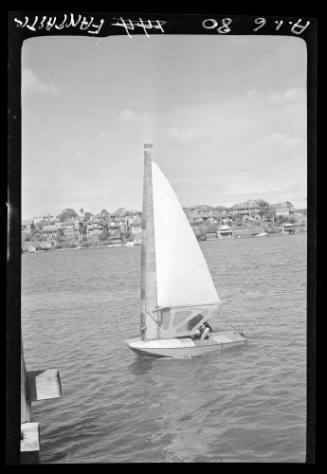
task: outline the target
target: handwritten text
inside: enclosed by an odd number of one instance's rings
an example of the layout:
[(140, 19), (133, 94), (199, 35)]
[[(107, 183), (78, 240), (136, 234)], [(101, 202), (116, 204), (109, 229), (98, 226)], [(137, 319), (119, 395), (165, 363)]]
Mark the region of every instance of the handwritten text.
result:
[(44, 16), (40, 17), (36, 16), (30, 20), (30, 19), (27, 15), (22, 19), (14, 18), (17, 28), (25, 28), (31, 31), (38, 31), (43, 29), (50, 32), (52, 29), (61, 30), (69, 28), (77, 28), (81, 31), (84, 31), (90, 34), (98, 35), (104, 23), (104, 19), (100, 19), (96, 24), (94, 17), (88, 17), (80, 15), (76, 16), (72, 13), (68, 14), (64, 14), (62, 18)]
[[(290, 31), (292, 33), (296, 35), (300, 35), (307, 29), (310, 24), (310, 21), (303, 22), (301, 18), (296, 21), (277, 20), (273, 20), (273, 23), (275, 31), (279, 31), (282, 29), (286, 32)], [(220, 34), (224, 34), (232, 32), (231, 23), (232, 25), (232, 18), (223, 18), (219, 20), (213, 18), (209, 18), (202, 21), (202, 25), (204, 29), (211, 30), (216, 30)], [(267, 25), (268, 25), (268, 20), (263, 17), (258, 17), (253, 20), (254, 23), (252, 31), (257, 32)]]
[(125, 21), (122, 17), (118, 18), (112, 18), (119, 21), (110, 24), (113, 26), (119, 26), (124, 28), (127, 34), (131, 39), (132, 35), (128, 32), (131, 30), (134, 31), (137, 27), (142, 28), (147, 37), (149, 37), (147, 30), (157, 29), (164, 33), (162, 26), (166, 23), (165, 21), (153, 20), (148, 20), (147, 19), (145, 23), (140, 17), (138, 21), (133, 21), (129, 19)]

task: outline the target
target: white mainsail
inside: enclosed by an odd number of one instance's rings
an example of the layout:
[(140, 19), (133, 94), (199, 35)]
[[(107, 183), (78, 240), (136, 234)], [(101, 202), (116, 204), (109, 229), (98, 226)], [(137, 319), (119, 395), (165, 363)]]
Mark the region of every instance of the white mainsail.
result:
[(156, 163), (152, 162), (153, 208), (155, 251), (157, 286), (157, 307), (177, 307), (202, 306), (214, 304), (218, 304), (220, 300), (210, 274), (207, 263), (201, 250), (193, 231), (179, 202), (170, 184), (160, 170)]
[(144, 175), (142, 227), (141, 272), (141, 311), (140, 326), (141, 336), (143, 340), (191, 336), (203, 322), (211, 318), (218, 308), (220, 301), (206, 262), (193, 231), (179, 202), (171, 186), (158, 167), (151, 159), (151, 152), (152, 144), (144, 144)]
[[(245, 337), (235, 332), (222, 333), (214, 330), (209, 336), (210, 327), (205, 323), (216, 315), (221, 302), (211, 277), (207, 263), (187, 218), (171, 186), (156, 164), (151, 159), (152, 144), (144, 144), (144, 175), (142, 221), (141, 274), (141, 297), (140, 326), (141, 338), (134, 338), (127, 341), (132, 350), (138, 353), (162, 357), (181, 357), (202, 354), (228, 344), (236, 345), (245, 342)], [(194, 336), (200, 327), (201, 338)], [(206, 331), (202, 331), (206, 325)]]

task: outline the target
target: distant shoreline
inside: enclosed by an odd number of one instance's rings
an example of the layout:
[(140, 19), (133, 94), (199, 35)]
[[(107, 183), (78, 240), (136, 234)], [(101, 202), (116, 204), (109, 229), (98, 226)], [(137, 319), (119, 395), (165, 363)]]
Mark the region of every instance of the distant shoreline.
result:
[[(128, 245), (124, 244), (116, 244), (112, 245), (94, 245), (84, 246), (68, 247), (58, 248), (54, 247), (42, 249), (37, 249), (34, 251), (25, 250), (20, 253), (24, 254), (35, 253), (44, 252), (42, 253), (57, 251), (72, 251), (93, 249), (114, 248), (128, 248), (141, 247), (141, 244)], [(277, 232), (269, 234), (263, 235), (258, 234), (256, 235), (241, 235), (223, 238), (219, 239), (220, 238), (214, 239), (201, 240), (198, 242), (218, 242), (223, 241), (243, 239), (252, 238), (263, 238), (280, 236), (292, 236), (302, 234), (306, 234), (306, 231), (299, 231), (292, 234), (281, 232)], [(32, 243), (30, 247), (35, 247)]]

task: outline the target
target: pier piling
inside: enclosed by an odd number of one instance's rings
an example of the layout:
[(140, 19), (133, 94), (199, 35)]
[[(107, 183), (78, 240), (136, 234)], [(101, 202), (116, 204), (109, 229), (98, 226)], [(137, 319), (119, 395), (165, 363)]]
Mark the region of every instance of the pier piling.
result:
[(32, 420), (32, 401), (39, 401), (49, 399), (60, 398), (62, 394), (60, 378), (58, 369), (53, 369), (39, 370), (28, 372), (26, 370), (23, 347), (21, 340), (21, 438), (20, 442), (21, 462), (23, 464), (39, 463), (40, 439), (40, 428), (39, 423)]

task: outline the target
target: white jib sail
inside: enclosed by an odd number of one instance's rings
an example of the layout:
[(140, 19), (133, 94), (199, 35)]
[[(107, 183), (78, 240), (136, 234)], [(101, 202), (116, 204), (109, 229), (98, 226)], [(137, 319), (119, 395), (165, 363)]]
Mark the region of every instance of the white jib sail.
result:
[(194, 233), (180, 204), (171, 186), (156, 164), (152, 162), (153, 205), (157, 284), (157, 306), (162, 307), (169, 307), (214, 304), (220, 301), (205, 259)]

